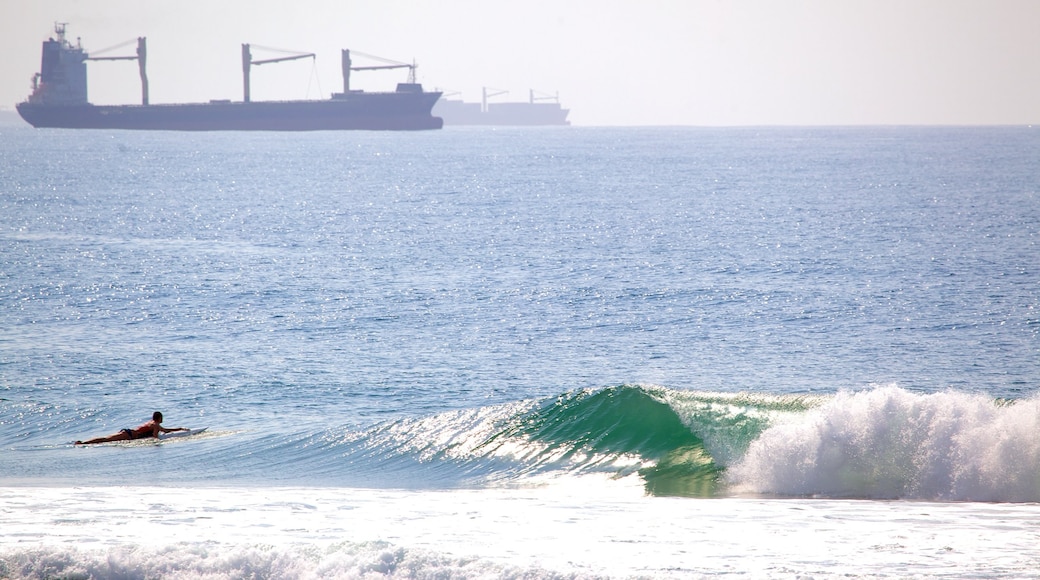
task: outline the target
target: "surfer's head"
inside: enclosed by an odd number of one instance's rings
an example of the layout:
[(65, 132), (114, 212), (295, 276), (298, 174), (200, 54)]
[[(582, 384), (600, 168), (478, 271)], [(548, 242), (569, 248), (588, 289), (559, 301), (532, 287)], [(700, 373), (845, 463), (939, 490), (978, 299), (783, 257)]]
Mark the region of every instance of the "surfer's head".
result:
[(163, 419), (163, 416), (161, 412), (157, 411), (155, 412), (154, 412), (152, 416), (152, 420), (157, 423), (162, 423)]

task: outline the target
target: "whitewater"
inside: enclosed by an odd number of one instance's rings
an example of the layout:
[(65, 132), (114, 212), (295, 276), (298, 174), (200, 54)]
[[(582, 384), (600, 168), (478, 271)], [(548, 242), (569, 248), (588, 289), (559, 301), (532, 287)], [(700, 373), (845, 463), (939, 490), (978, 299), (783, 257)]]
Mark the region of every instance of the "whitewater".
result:
[[(1040, 570), (1040, 178), (1040, 134), (1032, 127), (684, 128), (456, 128), (416, 134), (353, 133), (266, 134), (32, 130), (0, 127), (0, 578), (773, 578), (1031, 578)], [(71, 442), (139, 425), (159, 409), (167, 427), (207, 428), (195, 436), (80, 446)]]

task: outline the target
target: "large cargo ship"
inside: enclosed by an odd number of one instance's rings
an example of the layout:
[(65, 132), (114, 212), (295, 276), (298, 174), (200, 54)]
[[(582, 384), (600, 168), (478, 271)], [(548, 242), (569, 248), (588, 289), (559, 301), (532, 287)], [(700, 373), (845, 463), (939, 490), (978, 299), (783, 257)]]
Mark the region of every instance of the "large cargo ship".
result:
[(502, 91), (489, 90), (485, 87), (482, 92), (482, 99), (480, 103), (465, 102), (457, 99), (440, 99), (433, 109), (433, 114), (443, 118), (445, 125), (486, 125), (509, 126), (558, 125), (569, 125), (567, 118), (569, 110), (561, 107), (558, 96), (539, 96), (531, 89), (529, 102), (489, 102), (489, 98), (506, 93)]
[[(349, 50), (342, 50), (343, 93), (334, 93), (328, 100), (264, 101), (253, 102), (250, 97), (250, 70), (252, 66), (314, 56), (309, 53), (254, 61), (248, 43), (242, 46), (244, 97), (242, 101), (218, 100), (200, 103), (172, 104), (149, 104), (145, 38), (138, 38), (137, 55), (121, 57), (91, 57), (77, 42), (74, 46), (65, 37), (65, 24), (59, 24), (55, 26), (55, 36), (43, 42), (41, 71), (33, 77), (33, 91), (29, 98), (16, 106), (20, 115), (33, 127), (202, 131), (215, 130), (263, 130), (286, 131), (329, 130), (421, 130), (442, 128), (443, 120), (430, 112), (442, 93), (425, 91), (415, 80), (415, 65), (401, 63), (372, 66), (352, 66)], [(142, 84), (142, 105), (95, 105), (88, 102), (86, 62), (90, 60), (137, 60)], [(350, 89), (350, 71), (387, 69), (409, 67), (409, 82), (398, 84), (395, 92), (368, 92)]]

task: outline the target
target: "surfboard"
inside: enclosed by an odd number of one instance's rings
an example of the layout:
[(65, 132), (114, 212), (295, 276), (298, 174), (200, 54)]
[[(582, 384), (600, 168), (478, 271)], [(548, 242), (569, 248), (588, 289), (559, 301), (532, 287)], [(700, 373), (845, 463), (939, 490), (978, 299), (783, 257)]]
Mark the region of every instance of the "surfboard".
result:
[(161, 433), (159, 437), (160, 439), (164, 439), (182, 437), (197, 435), (204, 432), (208, 429), (205, 427), (199, 428), (190, 429), (183, 431), (176, 431), (165, 433)]

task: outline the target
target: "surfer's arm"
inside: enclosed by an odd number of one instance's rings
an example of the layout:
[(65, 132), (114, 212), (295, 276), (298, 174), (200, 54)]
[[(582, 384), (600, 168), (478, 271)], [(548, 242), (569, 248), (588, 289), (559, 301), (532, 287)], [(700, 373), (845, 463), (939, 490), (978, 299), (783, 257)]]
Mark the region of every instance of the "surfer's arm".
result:
[[(175, 428), (171, 428), (159, 427), (159, 431), (163, 433), (170, 432), (181, 431), (185, 431), (190, 429), (187, 428), (179, 427)], [(157, 433), (156, 436), (158, 435)]]

